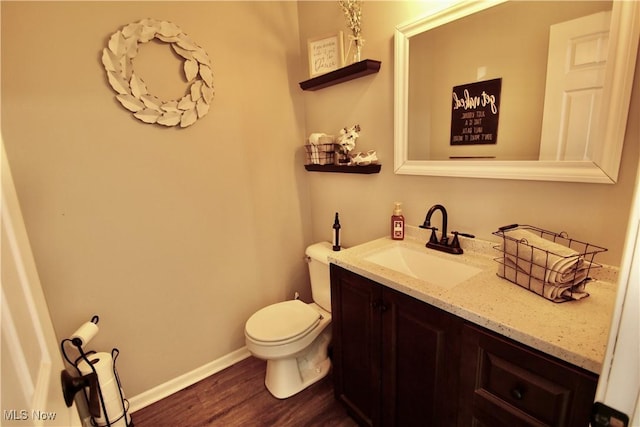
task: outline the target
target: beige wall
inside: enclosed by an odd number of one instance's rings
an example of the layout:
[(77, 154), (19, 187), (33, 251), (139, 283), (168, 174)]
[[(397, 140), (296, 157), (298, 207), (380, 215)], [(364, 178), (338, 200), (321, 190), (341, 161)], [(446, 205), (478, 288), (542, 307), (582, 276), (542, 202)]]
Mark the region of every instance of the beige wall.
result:
[[(428, 207), (441, 202), (449, 209), (451, 227), (487, 239), (498, 226), (516, 221), (569, 232), (611, 249), (599, 260), (617, 265), (620, 261), (633, 180), (638, 161), (638, 122), (629, 127), (618, 185), (602, 185), (414, 177), (393, 175), (393, 27), (432, 3), (414, 2), (365, 2), (363, 30), (365, 39), (364, 56), (383, 61), (380, 73), (315, 92), (302, 92), (297, 83), (307, 77), (306, 39), (345, 28), (341, 12), (334, 2), (110, 2), (2, 2), (2, 131), (39, 272), (58, 337), (66, 337), (94, 314), (101, 315), (101, 332), (91, 345), (102, 350), (117, 346), (121, 351), (118, 368), (128, 395), (133, 396), (242, 347), (244, 320), (259, 307), (290, 297), (296, 289), (309, 299), (306, 266), (301, 257), (305, 244), (330, 238), (334, 212), (340, 212), (345, 245), (353, 245), (387, 234), (393, 201), (403, 201), (408, 224), (420, 224)], [(172, 20), (204, 48), (212, 59), (216, 94), (210, 114), (188, 129), (166, 129), (137, 122), (115, 101), (100, 62), (100, 51), (114, 30), (145, 17)], [(357, 150), (377, 149), (383, 165), (380, 175), (306, 173), (302, 167), (304, 135), (318, 131), (333, 132), (355, 122), (363, 127)], [(144, 72), (171, 70), (158, 78), (160, 92), (181, 74), (175, 60), (152, 48)], [(635, 92), (630, 117), (640, 114), (640, 96)]]
[[(296, 82), (300, 67), (296, 3), (290, 2), (271, 3), (225, 2), (16, 2), (2, 2), (2, 131), (39, 272), (58, 337), (68, 337), (82, 323), (99, 314), (101, 331), (89, 347), (104, 351), (116, 346), (121, 350), (118, 366), (128, 396), (133, 396), (243, 347), (243, 323), (257, 308), (291, 297), (296, 290), (308, 298), (310, 294), (303, 251), (309, 241), (310, 217), (304, 170), (296, 150), (303, 137), (302, 97)], [(171, 20), (208, 52), (213, 68), (216, 94), (209, 114), (187, 129), (164, 128), (139, 122), (115, 100), (101, 64), (101, 52), (111, 34), (123, 26), (146, 17)], [(184, 93), (180, 60), (150, 44), (140, 47), (141, 77), (149, 82), (151, 94)]]
[[(362, 31), (365, 41), (363, 57), (383, 61), (379, 73), (304, 95), (307, 132), (333, 132), (343, 126), (359, 122), (362, 129), (356, 151), (376, 150), (383, 166), (379, 175), (309, 173), (314, 239), (330, 238), (332, 213), (340, 211), (344, 245), (353, 245), (388, 234), (394, 201), (402, 201), (407, 224), (421, 225), (429, 207), (438, 202), (448, 209), (450, 230), (473, 233), (479, 238), (493, 240), (491, 233), (500, 226), (513, 223), (530, 224), (557, 231), (565, 231), (575, 238), (583, 239), (606, 247), (610, 250), (597, 258), (602, 262), (619, 266), (638, 161), (640, 132), (638, 120), (631, 120), (628, 125), (619, 180), (615, 185), (541, 182), (395, 175), (393, 169), (393, 28), (436, 6), (427, 2), (363, 2)], [(301, 53), (306, 54), (306, 38), (338, 30), (348, 31), (341, 10), (331, 2), (300, 2)], [(640, 116), (639, 72), (637, 67), (629, 118)]]

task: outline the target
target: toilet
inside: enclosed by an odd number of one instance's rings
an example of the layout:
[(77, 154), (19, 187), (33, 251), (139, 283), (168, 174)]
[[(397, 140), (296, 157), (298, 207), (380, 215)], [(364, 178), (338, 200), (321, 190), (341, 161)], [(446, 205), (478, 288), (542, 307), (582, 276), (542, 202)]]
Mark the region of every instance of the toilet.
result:
[(245, 325), (245, 341), (248, 350), (256, 357), (267, 361), (265, 384), (270, 393), (277, 398), (284, 399), (294, 395), (326, 376), (331, 365), (328, 355), (328, 348), (331, 338), (331, 305), (329, 264), (327, 257), (332, 251), (332, 245), (326, 241), (309, 246), (306, 251), (310, 277), (313, 302), (308, 304), (296, 299), (273, 304), (259, 310), (248, 319)]

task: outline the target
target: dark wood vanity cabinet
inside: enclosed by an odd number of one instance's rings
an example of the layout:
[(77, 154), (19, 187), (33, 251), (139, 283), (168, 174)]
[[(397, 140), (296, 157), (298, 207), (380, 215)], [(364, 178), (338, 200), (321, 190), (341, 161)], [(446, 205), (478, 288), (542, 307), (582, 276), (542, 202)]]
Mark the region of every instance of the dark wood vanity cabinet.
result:
[(518, 427), (523, 426), (586, 427), (595, 393), (597, 376), (470, 323), (456, 316), (332, 264), (331, 270), (333, 348), (333, 377), (336, 398), (344, 404), (352, 417), (361, 425), (376, 426)]
[(465, 325), (462, 334), (460, 401), (460, 426), (514, 427), (523, 426), (585, 427), (589, 425), (589, 419), (598, 381), (597, 375), (581, 369), (473, 325)]
[(388, 288), (337, 266), (331, 264), (334, 384), (336, 398), (346, 406), (352, 417), (362, 425), (379, 426), (453, 426), (457, 417), (459, 338), (463, 322), (458, 318), (404, 294)]

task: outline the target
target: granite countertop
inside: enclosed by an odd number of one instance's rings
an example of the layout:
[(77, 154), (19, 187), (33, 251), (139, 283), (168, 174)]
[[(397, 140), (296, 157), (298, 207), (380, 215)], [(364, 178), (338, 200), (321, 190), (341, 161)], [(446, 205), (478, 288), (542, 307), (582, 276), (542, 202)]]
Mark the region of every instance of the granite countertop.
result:
[[(471, 239), (461, 239), (461, 244), (465, 252), (461, 255), (451, 255), (424, 247), (428, 235), (427, 231), (407, 225), (405, 241), (394, 241), (387, 237), (379, 239), (333, 253), (329, 257), (329, 261), (344, 268), (507, 337), (594, 373), (600, 374), (607, 344), (611, 318), (615, 304), (618, 268), (607, 266), (590, 270), (590, 276), (593, 280), (587, 284), (586, 289), (590, 296), (581, 300), (555, 303), (544, 298), (496, 275), (499, 264), (493, 259), (501, 255), (494, 247), (497, 243)], [(449, 289), (429, 283), (364, 260), (364, 256), (390, 245), (405, 245), (409, 247), (427, 251), (431, 254), (480, 268), (482, 271), (471, 278)]]

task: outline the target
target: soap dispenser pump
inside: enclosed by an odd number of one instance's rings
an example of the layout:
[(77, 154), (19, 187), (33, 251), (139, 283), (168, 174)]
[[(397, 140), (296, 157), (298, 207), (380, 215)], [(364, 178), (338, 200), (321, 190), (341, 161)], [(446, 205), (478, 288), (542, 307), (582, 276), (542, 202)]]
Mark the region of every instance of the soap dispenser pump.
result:
[(403, 240), (405, 231), (405, 221), (403, 216), (400, 202), (396, 202), (392, 217), (391, 218), (391, 236), (393, 240)]

